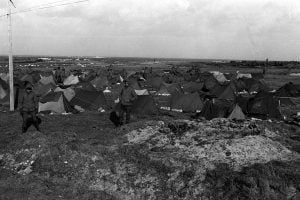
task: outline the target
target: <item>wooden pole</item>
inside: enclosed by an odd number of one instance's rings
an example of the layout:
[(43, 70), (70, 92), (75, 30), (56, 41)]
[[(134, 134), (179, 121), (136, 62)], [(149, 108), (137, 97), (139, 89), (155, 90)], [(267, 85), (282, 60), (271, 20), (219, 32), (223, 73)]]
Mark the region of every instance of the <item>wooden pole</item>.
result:
[(8, 0), (8, 27), (9, 45), (9, 77), (10, 95), (10, 111), (14, 111), (14, 93), (13, 72), (13, 60), (12, 43), (12, 29), (11, 12), (11, 4), (10, 0)]

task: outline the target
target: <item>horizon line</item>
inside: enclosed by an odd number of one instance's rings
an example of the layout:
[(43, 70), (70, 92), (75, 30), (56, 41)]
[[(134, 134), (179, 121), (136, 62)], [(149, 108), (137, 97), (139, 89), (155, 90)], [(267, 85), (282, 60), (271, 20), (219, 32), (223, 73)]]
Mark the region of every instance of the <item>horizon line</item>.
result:
[[(155, 57), (139, 56), (135, 57), (131, 56), (90, 56), (82, 55), (84, 56), (72, 55), (29, 55), (27, 54), (23, 55), (17, 54), (19, 55), (13, 55), (13, 57), (69, 57), (67, 58), (73, 57), (92, 58), (97, 58), (97, 57), (105, 59), (106, 58), (129, 58), (148, 59), (161, 59), (180, 60), (199, 60), (206, 61), (204, 60), (215, 61), (213, 60), (218, 61), (266, 61), (266, 59), (270, 62), (270, 61), (277, 62), (299, 62), (299, 60), (273, 60), (267, 59), (269, 58), (263, 59), (234, 59), (228, 58), (224, 59), (220, 58), (189, 58), (177, 57), (179, 58), (171, 57)], [(8, 57), (8, 55), (0, 54), (0, 57)]]

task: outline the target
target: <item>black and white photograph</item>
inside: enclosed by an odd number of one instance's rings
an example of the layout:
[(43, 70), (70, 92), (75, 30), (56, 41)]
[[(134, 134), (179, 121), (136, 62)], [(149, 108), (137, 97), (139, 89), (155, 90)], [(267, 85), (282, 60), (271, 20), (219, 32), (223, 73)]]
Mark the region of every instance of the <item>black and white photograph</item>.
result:
[(300, 0), (42, 0), (0, 0), (0, 200), (300, 200)]

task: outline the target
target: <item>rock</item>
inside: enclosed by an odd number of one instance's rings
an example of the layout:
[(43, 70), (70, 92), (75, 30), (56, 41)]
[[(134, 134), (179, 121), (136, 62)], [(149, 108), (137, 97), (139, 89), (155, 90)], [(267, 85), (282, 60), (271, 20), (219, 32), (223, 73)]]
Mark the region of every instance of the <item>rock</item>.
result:
[(290, 185), (287, 189), (286, 194), (287, 192), (286, 198), (289, 200), (295, 198), (297, 194), (297, 189), (292, 185)]
[(18, 171), (19, 174), (26, 175), (30, 174), (32, 171), (31, 166), (28, 166), (23, 170)]

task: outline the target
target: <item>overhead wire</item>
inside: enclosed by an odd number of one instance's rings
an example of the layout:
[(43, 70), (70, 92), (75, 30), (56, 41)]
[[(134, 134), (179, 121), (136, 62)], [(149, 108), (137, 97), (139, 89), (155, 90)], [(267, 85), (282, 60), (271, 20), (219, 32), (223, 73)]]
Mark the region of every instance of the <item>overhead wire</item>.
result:
[[(32, 6), (34, 7), (30, 7), (23, 10), (26, 10), (36, 8), (43, 6), (44, 6), (48, 5), (62, 2), (67, 1), (71, 1), (69, 0), (61, 0), (59, 1), (51, 2), (43, 4)], [(14, 7), (14, 9), (15, 7), (17, 11), (19, 9), (17, 8), (16, 7), (13, 3), (14, 2), (10, 1)], [(2, 16), (1, 14), (0, 16)]]
[[(57, 4), (54, 3), (69, 1), (71, 0), (61, 0), (63, 1), (51, 2), (53, 3), (44, 4), (39, 6), (35, 6), (27, 9), (21, 10), (14, 12), (11, 13), (11, 15), (19, 13), (23, 13), (30, 12), (38, 10), (46, 9), (54, 7), (58, 7), (68, 5), (77, 4), (89, 1), (90, 0), (84, 0), (74, 1), (66, 3)], [(4, 15), (0, 15), (0, 17), (5, 17), (9, 14), (2, 14)], [(50, 5), (53, 4), (54, 4), (56, 5)], [(47, 5), (49, 6), (46, 6)]]
[(73, 0), (60, 0), (58, 1), (50, 2), (42, 4), (36, 5), (32, 7), (30, 7), (19, 11), (29, 10), (32, 10), (33, 9), (47, 6), (56, 4), (64, 2), (64, 3), (72, 1), (75, 1)]

